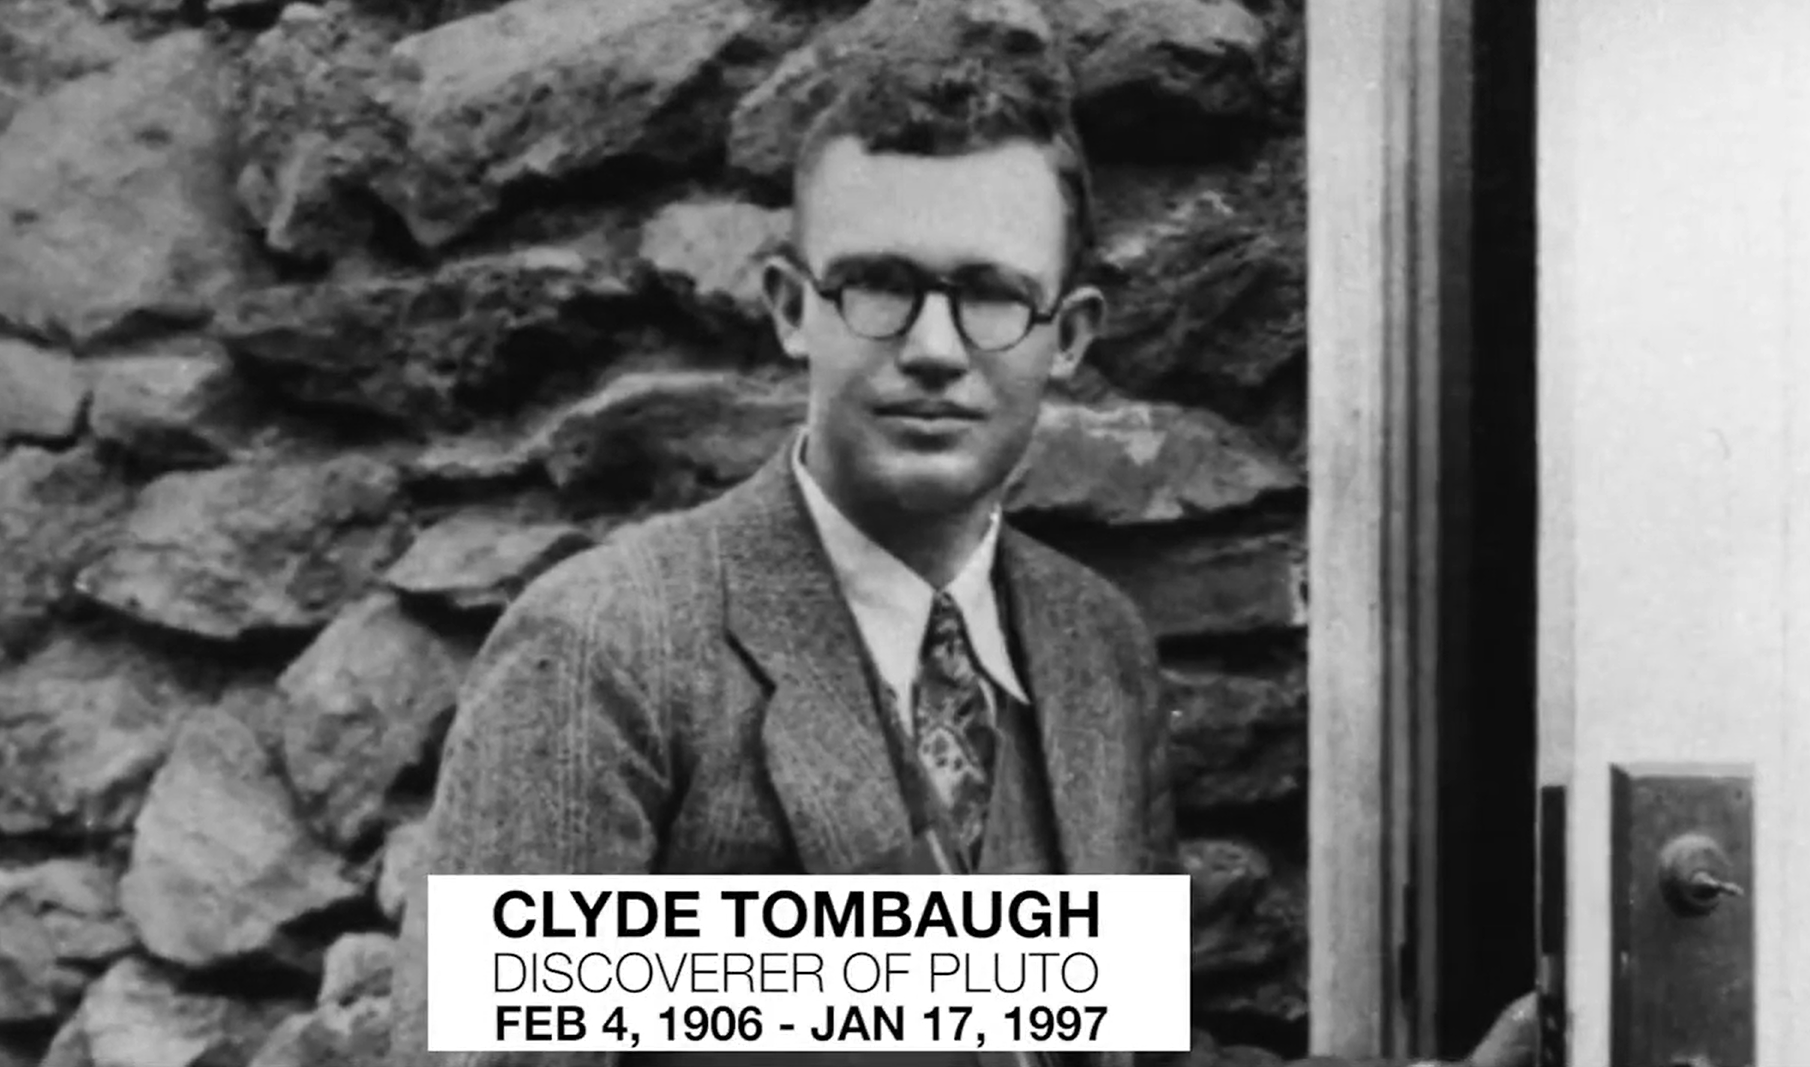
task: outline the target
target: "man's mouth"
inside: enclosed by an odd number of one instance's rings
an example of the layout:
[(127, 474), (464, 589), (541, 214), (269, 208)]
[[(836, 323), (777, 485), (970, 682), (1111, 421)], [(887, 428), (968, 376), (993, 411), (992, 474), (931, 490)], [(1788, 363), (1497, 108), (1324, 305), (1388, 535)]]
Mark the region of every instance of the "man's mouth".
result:
[(984, 416), (976, 410), (960, 405), (942, 401), (908, 401), (896, 403), (879, 405), (876, 410), (881, 417), (922, 422), (933, 422), (980, 421)]

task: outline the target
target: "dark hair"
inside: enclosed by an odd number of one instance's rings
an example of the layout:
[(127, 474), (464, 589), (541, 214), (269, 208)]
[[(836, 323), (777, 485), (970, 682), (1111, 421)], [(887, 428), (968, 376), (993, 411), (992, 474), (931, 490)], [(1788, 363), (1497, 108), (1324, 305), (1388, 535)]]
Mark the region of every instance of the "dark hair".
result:
[(1056, 173), (1068, 213), (1065, 285), (1082, 270), (1095, 240), (1092, 194), (1085, 153), (1073, 120), (1065, 72), (1044, 60), (994, 56), (942, 62), (894, 59), (852, 64), (841, 74), (842, 89), (809, 125), (796, 157), (793, 172), (794, 200), (800, 197), (826, 148), (833, 142), (850, 137), (868, 151), (946, 158), (980, 151), (1023, 140), (1046, 150)]

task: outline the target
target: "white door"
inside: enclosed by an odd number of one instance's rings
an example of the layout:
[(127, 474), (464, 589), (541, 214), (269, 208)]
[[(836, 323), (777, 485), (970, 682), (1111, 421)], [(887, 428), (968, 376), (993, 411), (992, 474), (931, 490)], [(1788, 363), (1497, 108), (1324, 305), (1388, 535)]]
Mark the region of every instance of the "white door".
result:
[[(1566, 788), (1563, 975), (1569, 1014), (1569, 1064), (1617, 1065), (1633, 1046), (1673, 1061), (1726, 1065), (1731, 1054), (1710, 1052), (1751, 1027), (1750, 1060), (1771, 1067), (1810, 1064), (1810, 684), (1810, 2), (1773, 0), (1735, 6), (1669, 0), (1542, 0), (1539, 8), (1540, 490), (1541, 779)], [(1642, 825), (1722, 822), (1710, 836), (1742, 837), (1738, 801), (1667, 800), (1663, 783), (1620, 813), (1610, 803), (1617, 767), (1639, 784), (1657, 763), (1725, 766), (1752, 776), (1751, 869), (1735, 854), (1748, 896), (1723, 898), (1710, 916), (1669, 918), (1650, 911), (1659, 868)], [(1704, 968), (1721, 969), (1715, 1010), (1694, 1009)], [(1611, 874), (1618, 846), (1631, 873), (1618, 899)], [(1615, 1021), (1617, 982), (1627, 986), (1622, 1032)], [(1685, 792), (1702, 767), (1687, 769), (1672, 793)], [(1635, 841), (1616, 844), (1624, 823)]]

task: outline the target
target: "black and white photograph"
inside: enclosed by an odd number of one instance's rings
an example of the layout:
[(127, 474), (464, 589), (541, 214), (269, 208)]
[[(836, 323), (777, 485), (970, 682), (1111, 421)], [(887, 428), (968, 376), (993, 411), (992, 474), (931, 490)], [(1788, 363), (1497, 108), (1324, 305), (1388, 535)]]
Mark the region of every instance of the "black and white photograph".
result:
[(0, 1067), (1774, 1067), (1810, 1064), (1810, 925), (1790, 918), (1790, 887), (1810, 872), (1810, 473), (1810, 6), (1779, 0), (1738, 11), (1651, 0), (0, 0)]

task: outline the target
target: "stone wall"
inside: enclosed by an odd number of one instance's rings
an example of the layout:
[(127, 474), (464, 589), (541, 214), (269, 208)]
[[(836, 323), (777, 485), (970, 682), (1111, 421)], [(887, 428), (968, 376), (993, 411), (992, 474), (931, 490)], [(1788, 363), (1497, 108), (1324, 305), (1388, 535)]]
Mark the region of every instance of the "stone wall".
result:
[(1303, 1044), (1305, 770), (1302, 587), (1304, 318), (1301, 0), (964, 0), (953, 23), (954, 0), (343, 0), (323, 6), (257, 0), (0, 0), (0, 1067), (192, 1067), (372, 1064), (382, 1053), (392, 937), (456, 684), (486, 628), (526, 580), (619, 526), (709, 497), (752, 471), (801, 413), (798, 374), (779, 363), (757, 308), (753, 256), (786, 225), (785, 161), (800, 122), (843, 57), (875, 48), (1048, 50), (1068, 58), (1106, 216), (1099, 276), (1115, 303), (1112, 326), (1082, 382), (1052, 404), (1009, 504), (1016, 519), (1129, 589), (1163, 639), (1179, 758), (1177, 788), (1199, 905), (1193, 946), (1201, 1063), (1262, 1064)]

